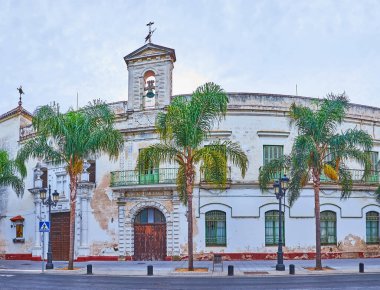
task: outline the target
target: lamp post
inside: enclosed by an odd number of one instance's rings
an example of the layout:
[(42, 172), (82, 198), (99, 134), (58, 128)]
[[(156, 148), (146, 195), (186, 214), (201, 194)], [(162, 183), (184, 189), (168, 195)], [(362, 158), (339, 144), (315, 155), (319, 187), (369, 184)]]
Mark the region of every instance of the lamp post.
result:
[[(51, 223), (51, 206), (56, 206), (57, 203), (59, 199), (59, 193), (55, 190), (51, 195), (51, 187), (49, 184), (48, 188), (48, 192), (49, 194), (47, 200), (46, 197), (47, 192), (44, 188), (40, 190), (40, 197), (44, 205), (48, 205), (49, 222), (50, 221)], [(47, 260), (46, 269), (53, 269), (54, 267), (52, 261), (51, 238), (50, 240), (50, 232), (49, 230), (48, 237), (48, 245)], [(51, 196), (52, 194), (53, 198)]]
[(288, 188), (289, 179), (285, 174), (282, 178), (281, 176), (280, 179), (274, 182), (273, 186), (275, 193), (276, 197), (279, 201), (279, 233), (278, 244), (277, 261), (276, 270), (279, 271), (283, 271), (285, 270), (285, 266), (283, 263), (282, 239), (282, 213), (281, 215), (282, 209), (282, 199), (285, 195)]

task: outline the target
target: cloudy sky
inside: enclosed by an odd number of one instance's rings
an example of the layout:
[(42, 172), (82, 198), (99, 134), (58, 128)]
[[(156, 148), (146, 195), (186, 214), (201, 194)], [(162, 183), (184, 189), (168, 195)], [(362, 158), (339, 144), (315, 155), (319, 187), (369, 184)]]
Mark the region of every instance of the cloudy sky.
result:
[(80, 107), (96, 97), (110, 102), (128, 99), (127, 69), (122, 57), (143, 45), (147, 30), (146, 23), (153, 20), (157, 29), (152, 39), (154, 43), (176, 49), (176, 57), (173, 94), (189, 93), (205, 81), (214, 81), (230, 92), (255, 92), (285, 94), (296, 94), (296, 84), (300, 96), (322, 97), (330, 92), (340, 93), (345, 91), (354, 103), (380, 107), (380, 1), (374, 0), (347, 1), (247, 0), (204, 0), (148, 1), (138, 0), (76, 1), (0, 0), (0, 113), (15, 108), (18, 100), (17, 87), (22, 83), (25, 93), (23, 105), (32, 112), (36, 106), (46, 104), (53, 100), (59, 102), (64, 109), (76, 105), (76, 96), (78, 91)]

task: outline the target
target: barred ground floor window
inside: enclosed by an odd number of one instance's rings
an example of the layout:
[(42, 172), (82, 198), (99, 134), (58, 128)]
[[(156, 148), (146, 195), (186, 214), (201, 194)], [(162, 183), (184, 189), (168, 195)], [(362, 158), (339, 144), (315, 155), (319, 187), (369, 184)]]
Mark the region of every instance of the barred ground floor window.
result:
[(366, 243), (369, 244), (375, 244), (379, 243), (379, 213), (374, 211), (371, 211), (366, 213)]
[[(279, 235), (279, 216), (278, 211), (274, 210), (270, 211), (265, 212), (265, 245), (268, 246), (278, 245)], [(285, 244), (285, 227), (284, 216), (283, 212), (281, 212), (282, 216), (282, 244)]]
[(206, 242), (206, 246), (226, 246), (226, 213), (222, 211), (214, 210), (212, 211), (206, 212), (205, 216)]
[(320, 213), (320, 220), (321, 240), (321, 245), (333, 245), (337, 243), (336, 226), (336, 213), (332, 211), (324, 211)]

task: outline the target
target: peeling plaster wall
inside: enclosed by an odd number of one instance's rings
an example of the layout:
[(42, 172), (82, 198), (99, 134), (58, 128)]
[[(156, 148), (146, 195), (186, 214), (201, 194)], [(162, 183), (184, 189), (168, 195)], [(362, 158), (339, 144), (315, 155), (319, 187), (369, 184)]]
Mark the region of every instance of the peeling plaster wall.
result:
[(93, 256), (101, 255), (108, 256), (118, 256), (118, 250), (117, 243), (118, 239), (118, 233), (117, 229), (118, 221), (117, 194), (113, 193), (109, 186), (110, 186), (110, 172), (112, 171), (119, 170), (119, 160), (113, 161), (109, 160), (108, 156), (102, 155), (96, 161), (96, 188), (93, 190), (89, 204), (88, 229), (88, 243), (90, 250), (90, 255)]

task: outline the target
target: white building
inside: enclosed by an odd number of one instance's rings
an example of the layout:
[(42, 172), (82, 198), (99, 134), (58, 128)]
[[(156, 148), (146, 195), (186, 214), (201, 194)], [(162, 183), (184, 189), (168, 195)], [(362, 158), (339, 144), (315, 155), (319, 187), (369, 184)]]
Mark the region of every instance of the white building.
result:
[[(162, 164), (157, 168), (141, 173), (135, 170), (137, 156), (140, 149), (159, 141), (154, 129), (155, 116), (169, 104), (172, 98), (172, 74), (176, 57), (173, 49), (149, 43), (124, 57), (128, 70), (128, 101), (110, 104), (117, 115), (117, 128), (123, 133), (125, 140), (124, 147), (117, 162), (110, 162), (106, 155), (87, 162), (88, 173), (83, 173), (78, 196), (76, 226), (76, 246), (75, 255), (78, 260), (176, 259), (187, 254), (187, 231), (186, 208), (179, 201), (175, 184), (176, 170), (174, 164)], [(272, 192), (262, 193), (258, 187), (259, 168), (270, 159), (290, 152), (297, 131), (289, 126), (288, 109), (293, 102), (307, 106), (313, 106), (313, 99), (305, 97), (251, 93), (230, 93), (227, 117), (213, 131), (209, 141), (218, 139), (239, 142), (249, 158), (249, 168), (246, 176), (243, 180), (235, 167), (230, 167), (230, 178), (225, 190), (215, 190), (198, 175), (193, 199), (194, 217), (194, 250), (198, 259), (206, 259), (210, 253), (223, 253), (227, 259), (275, 258), (278, 234), (278, 202)], [(10, 188), (0, 190), (0, 253), (7, 259), (40, 259), (42, 246), (38, 221), (47, 219), (47, 208), (41, 204), (38, 189), (49, 186), (60, 193), (60, 199), (57, 206), (52, 208), (52, 231), (51, 236), (54, 261), (68, 259), (69, 227), (69, 196), (68, 178), (63, 167), (53, 167), (45, 161), (29, 160), (24, 198), (18, 198)], [(365, 181), (361, 180), (362, 169), (359, 165), (351, 163), (354, 187), (350, 200), (340, 200), (340, 188), (327, 180), (323, 182), (321, 193), (321, 220), (323, 251), (325, 257), (368, 257), (379, 256), (379, 220), (380, 206), (374, 198), (374, 192), (379, 183), (378, 171)], [(315, 230), (313, 190), (310, 183), (305, 188), (293, 207), (285, 206), (284, 218), (285, 258), (314, 258)], [(30, 125), (32, 115), (22, 108), (21, 103), (18, 107), (0, 117), (0, 146), (10, 151), (13, 158), (24, 140), (34, 135)], [(380, 108), (351, 104), (343, 129), (357, 127), (366, 131), (374, 138), (375, 144), (372, 154), (373, 160), (377, 162), (380, 149)]]

